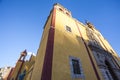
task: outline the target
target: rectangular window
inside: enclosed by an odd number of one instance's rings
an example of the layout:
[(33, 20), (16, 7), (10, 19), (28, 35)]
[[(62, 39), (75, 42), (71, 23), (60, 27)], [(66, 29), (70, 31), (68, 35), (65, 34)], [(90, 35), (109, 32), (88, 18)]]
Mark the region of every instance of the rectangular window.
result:
[(66, 29), (68, 32), (72, 32), (71, 28), (68, 26), (66, 26)]
[(71, 74), (73, 78), (84, 78), (84, 76), (82, 68), (80, 61), (80, 60), (81, 59), (77, 58), (70, 56), (69, 59), (70, 57), (70, 62)]
[(81, 73), (80, 70), (79, 61), (75, 59), (72, 59), (72, 63), (73, 69), (74, 74), (80, 74)]

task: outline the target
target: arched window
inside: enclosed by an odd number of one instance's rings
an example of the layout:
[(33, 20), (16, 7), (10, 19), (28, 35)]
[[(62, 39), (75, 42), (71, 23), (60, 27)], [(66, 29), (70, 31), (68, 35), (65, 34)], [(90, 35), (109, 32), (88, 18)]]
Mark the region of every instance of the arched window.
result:
[(59, 10), (63, 12), (63, 9), (59, 8)]
[(67, 12), (65, 13), (69, 16), (71, 15)]

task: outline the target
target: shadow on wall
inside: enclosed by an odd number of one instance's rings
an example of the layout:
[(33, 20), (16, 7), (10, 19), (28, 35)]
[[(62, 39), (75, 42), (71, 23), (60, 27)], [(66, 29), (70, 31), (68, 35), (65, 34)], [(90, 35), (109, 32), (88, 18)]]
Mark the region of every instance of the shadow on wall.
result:
[[(92, 53), (96, 60), (97, 65), (100, 66), (98, 65), (102, 65), (106, 68), (104, 69), (108, 71), (106, 71), (108, 76), (108, 74), (112, 76), (108, 77), (108, 78), (112, 78), (114, 80), (120, 80), (119, 76), (120, 74), (120, 66), (119, 65), (114, 58), (114, 57), (111, 52), (108, 51), (103, 48), (100, 44), (101, 43), (96, 43), (95, 41), (87, 40), (84, 39), (79, 36), (76, 36), (77, 41), (78, 39), (79, 44), (81, 44), (81, 40), (86, 48), (86, 51), (88, 47), (88, 50), (91, 50), (90, 52), (88, 51), (87, 50), (88, 54), (90, 55), (92, 54), (89, 54), (91, 52), (92, 52)], [(99, 59), (101, 56), (102, 61), (102, 64), (97, 63), (101, 61), (100, 59)], [(103, 55), (104, 57), (104, 59), (102, 59)], [(94, 50), (95, 53), (93, 53)]]

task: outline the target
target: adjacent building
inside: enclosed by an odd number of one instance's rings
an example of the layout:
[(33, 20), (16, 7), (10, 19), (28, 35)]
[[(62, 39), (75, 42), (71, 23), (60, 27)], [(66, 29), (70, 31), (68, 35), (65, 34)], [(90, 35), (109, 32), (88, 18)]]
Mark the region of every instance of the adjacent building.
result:
[(27, 55), (27, 51), (25, 49), (22, 53), (21, 51), (21, 54), (15, 66), (12, 70), (10, 74), (8, 75), (7, 80), (31, 80), (31, 76), (32, 74), (33, 68), (35, 61), (35, 56), (33, 55), (32, 54), (29, 60), (27, 60), (25, 59)]
[(0, 68), (0, 80), (7, 80), (8, 76), (10, 73), (12, 69), (12, 67), (8, 66), (9, 67), (4, 67)]
[(84, 24), (72, 17), (72, 16), (71, 12), (59, 4), (55, 4), (53, 7), (53, 8), (50, 13), (44, 26), (44, 30), (41, 41), (40, 46), (37, 53), (35, 62), (34, 67), (31, 78), (30, 80), (120, 80), (120, 63), (118, 55), (116, 53), (105, 38), (102, 35), (90, 22), (86, 22), (86, 24)]

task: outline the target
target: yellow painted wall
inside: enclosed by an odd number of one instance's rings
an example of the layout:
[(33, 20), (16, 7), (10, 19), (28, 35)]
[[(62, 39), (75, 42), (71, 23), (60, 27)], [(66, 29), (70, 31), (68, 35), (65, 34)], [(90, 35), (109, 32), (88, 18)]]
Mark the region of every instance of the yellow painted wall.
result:
[(33, 69), (35, 62), (35, 56), (31, 55), (31, 57), (29, 61), (26, 61), (21, 72), (24, 72), (22, 71), (26, 70), (26, 74), (24, 78), (24, 80), (30, 80), (30, 79), (32, 75)]
[[(82, 36), (85, 42), (86, 42), (88, 48), (91, 56), (92, 57), (93, 61), (95, 63), (95, 67), (96, 67), (97, 71), (101, 79), (103, 78), (101, 72), (100, 72), (94, 56), (91, 50), (89, 47), (87, 43), (89, 42), (89, 39), (86, 33), (86, 27), (80, 24), (80, 23), (78, 23), (79, 29), (80, 29)], [(89, 74), (94, 71), (94, 69), (87, 70), (87, 72), (85, 73), (86, 74), (86, 78), (89, 78), (87, 80), (91, 80), (92, 79), (91, 74)], [(83, 58), (84, 60), (83, 63), (84, 63), (84, 65), (86, 68), (85, 68), (85, 72), (89, 65), (87, 66), (87, 64), (90, 64), (92, 66), (93, 66), (89, 59), (89, 62), (86, 59), (84, 59), (84, 56)], [(87, 55), (86, 58), (89, 58), (89, 56), (88, 56), (88, 52), (86, 52), (86, 54)], [(92, 73), (92, 75), (96, 76), (95, 73)], [(81, 46), (84, 47), (86, 49), (85, 46)], [(86, 66), (87, 66), (87, 67)], [(90, 72), (90, 73), (89, 72)], [(87, 76), (88, 75), (88, 76)]]
[[(70, 65), (69, 56), (71, 56), (79, 58), (81, 61), (85, 77), (86, 80), (97, 80), (97, 79), (94, 72), (93, 73), (93, 69), (85, 47), (81, 39), (79, 32), (75, 23), (74, 19), (68, 16), (57, 10), (56, 13), (55, 32), (54, 49), (53, 58), (52, 75), (52, 80), (72, 80), (71, 75)], [(79, 27), (81, 28), (83, 36), (86, 36), (84, 26), (83, 28), (80, 24)], [(73, 32), (70, 32), (66, 31), (65, 27), (66, 25), (70, 27), (71, 27), (72, 31)], [(87, 37), (83, 37), (86, 39), (87, 39)], [(73, 80), (77, 80), (79, 79), (75, 79)], [(80, 78), (79, 80), (81, 80)]]
[[(95, 59), (93, 54), (91, 50), (88, 46), (88, 43), (89, 39), (86, 33), (86, 25), (83, 24), (77, 21), (73, 18), (67, 15), (63, 12), (57, 9), (56, 10), (55, 27), (54, 44), (53, 54), (52, 69), (52, 79), (50, 80), (83, 80), (80, 78), (72, 78), (71, 74), (70, 61), (69, 57), (71, 56), (74, 57), (79, 58), (82, 65), (83, 72), (84, 74), (85, 80), (98, 80), (94, 71), (93, 66), (91, 62), (87, 51), (80, 34), (78, 29), (77, 26), (79, 27), (80, 31), (85, 42), (86, 43), (91, 56), (97, 70), (99, 77), (100, 75), (101, 80), (103, 80), (103, 78), (98, 66)], [(49, 31), (51, 22), (52, 14), (51, 12), (50, 15), (47, 20), (47, 22), (44, 29), (43, 35), (41, 41), (40, 46), (37, 53), (35, 65), (34, 64), (33, 72), (28, 75), (32, 74), (32, 79), (30, 80), (39, 80), (41, 79), (41, 75), (43, 67), (43, 65), (45, 54), (46, 47), (48, 36)], [(101, 36), (100, 39), (103, 40), (104, 44), (101, 42), (100, 43), (104, 49), (105, 49), (111, 51), (108, 49), (112, 49), (112, 48), (106, 40)], [(72, 27), (71, 28), (72, 32), (68, 32), (65, 27), (66, 26)], [(107, 49), (105, 47), (104, 45), (107, 45), (108, 46)], [(99, 31), (95, 30), (96, 33), (99, 33)], [(60, 7), (55, 7), (58, 8)], [(67, 9), (62, 9), (65, 10)]]
[(20, 69), (20, 65), (23, 63), (19, 61), (16, 63), (16, 65), (14, 69), (11, 77), (10, 76), (10, 80), (12, 80), (13, 77), (15, 79), (17, 76), (18, 70)]
[(42, 37), (41, 41), (40, 46), (37, 53), (35, 65), (33, 71), (32, 75), (32, 79), (30, 80), (40, 80), (41, 78), (42, 69), (44, 60), (45, 53), (48, 36), (48, 33), (50, 28), (51, 20), (52, 15), (51, 14), (49, 18), (48, 16), (48, 22), (46, 24)]
[[(26, 70), (26, 74), (25, 75), (24, 80), (28, 80), (26, 79), (31, 76), (28, 76), (30, 73), (28, 73), (33, 65), (34, 65), (35, 61), (35, 56), (31, 55), (31, 57), (29, 61), (24, 61), (23, 66), (22, 64), (21, 72), (20, 70), (19, 74), (18, 73), (19, 70), (21, 66), (22, 62), (22, 60), (20, 61), (19, 59), (18, 62), (17, 61), (16, 65), (10, 77), (10, 80), (14, 79), (15, 80), (16, 76), (17, 78), (17, 80), (20, 74), (22, 74), (24, 70)], [(17, 77), (17, 73), (18, 75), (18, 77)]]
[(33, 70), (34, 66), (34, 64), (30, 67), (29, 71), (31, 72), (27, 73), (27, 75), (24, 80), (31, 80)]

